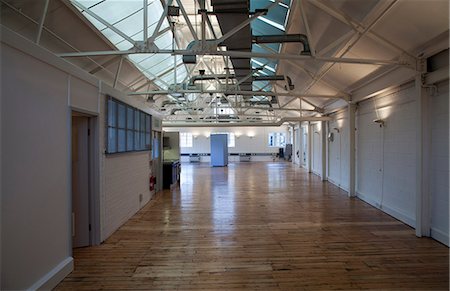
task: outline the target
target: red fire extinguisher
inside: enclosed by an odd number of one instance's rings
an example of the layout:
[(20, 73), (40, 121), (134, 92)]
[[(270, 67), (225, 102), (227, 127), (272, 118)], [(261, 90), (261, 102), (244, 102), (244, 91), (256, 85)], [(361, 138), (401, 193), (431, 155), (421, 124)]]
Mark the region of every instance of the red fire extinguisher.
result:
[(156, 182), (156, 177), (152, 176), (150, 176), (149, 181), (149, 190), (152, 191), (154, 190)]

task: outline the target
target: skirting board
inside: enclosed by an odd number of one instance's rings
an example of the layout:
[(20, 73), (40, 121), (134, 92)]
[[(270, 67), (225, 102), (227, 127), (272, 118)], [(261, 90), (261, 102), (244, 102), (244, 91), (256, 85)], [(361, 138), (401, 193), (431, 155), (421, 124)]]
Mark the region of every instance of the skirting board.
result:
[(341, 187), (343, 186), (338, 184), (340, 183), (338, 183), (328, 177), (327, 180), (327, 181), (336, 186), (342, 190), (348, 193), (349, 192), (348, 188)]
[(402, 213), (396, 210), (385, 205), (381, 205), (376, 201), (358, 192), (357, 193), (357, 197), (362, 200), (378, 209), (379, 209), (391, 216), (412, 227), (413, 228), (415, 228), (415, 219), (413, 219)]
[(28, 290), (51, 290), (69, 274), (73, 271), (74, 266), (72, 257), (68, 257), (59, 264), (30, 287)]
[(432, 227), (431, 230), (431, 237), (438, 241), (447, 246), (449, 246), (450, 239), (449, 238), (449, 234), (437, 229)]

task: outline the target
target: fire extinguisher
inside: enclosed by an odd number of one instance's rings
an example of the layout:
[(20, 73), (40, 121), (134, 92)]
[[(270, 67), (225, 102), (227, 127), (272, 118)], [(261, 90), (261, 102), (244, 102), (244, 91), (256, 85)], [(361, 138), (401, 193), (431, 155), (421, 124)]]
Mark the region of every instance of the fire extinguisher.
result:
[(156, 182), (156, 177), (152, 176), (150, 176), (149, 181), (149, 190), (152, 191), (154, 190)]

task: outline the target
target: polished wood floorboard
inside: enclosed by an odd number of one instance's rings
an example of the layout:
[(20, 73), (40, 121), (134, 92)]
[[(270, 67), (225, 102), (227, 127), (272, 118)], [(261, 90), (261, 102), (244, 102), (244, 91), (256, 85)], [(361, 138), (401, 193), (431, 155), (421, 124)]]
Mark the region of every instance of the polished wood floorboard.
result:
[(449, 251), (447, 247), (429, 238), (416, 238), (413, 229), (358, 199), (349, 199), (341, 189), (287, 163), (233, 163), (224, 168), (212, 168), (205, 164), (182, 164), (181, 188), (160, 193), (100, 246), (74, 250), (75, 270), (58, 286), (57, 290), (302, 290), (362, 289), (383, 290), (449, 290)]

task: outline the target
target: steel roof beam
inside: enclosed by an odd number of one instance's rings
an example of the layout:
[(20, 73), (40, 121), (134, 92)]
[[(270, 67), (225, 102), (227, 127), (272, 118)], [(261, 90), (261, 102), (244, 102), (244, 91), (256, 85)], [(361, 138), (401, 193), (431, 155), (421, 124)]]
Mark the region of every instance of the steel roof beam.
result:
[(310, 94), (306, 94), (299, 92), (279, 92), (257, 91), (234, 91), (228, 90), (230, 91), (220, 90), (179, 90), (175, 91), (163, 90), (159, 90), (157, 91), (133, 92), (128, 93), (129, 96), (140, 95), (168, 95), (173, 93), (196, 94), (218, 94), (239, 95), (248, 96), (246, 95), (257, 96), (290, 96), (299, 98), (303, 97), (314, 98), (332, 98), (345, 99), (345, 96), (332, 95)]

